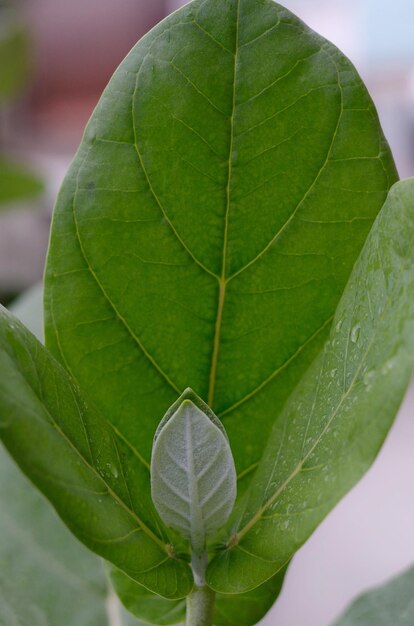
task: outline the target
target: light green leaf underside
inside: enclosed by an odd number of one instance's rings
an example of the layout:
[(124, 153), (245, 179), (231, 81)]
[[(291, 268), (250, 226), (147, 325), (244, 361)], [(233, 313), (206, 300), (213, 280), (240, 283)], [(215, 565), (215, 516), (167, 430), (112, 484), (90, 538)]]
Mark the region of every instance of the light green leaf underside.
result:
[(168, 597), (184, 597), (192, 587), (192, 577), (188, 567), (184, 562), (169, 558), (166, 545), (168, 538), (159, 527), (153, 506), (140, 480), (142, 459), (95, 410), (92, 405), (88, 405), (68, 375), (35, 338), (6, 309), (0, 309), (0, 439), (23, 470), (52, 503), (63, 520), (77, 537), (91, 549), (116, 565), (134, 579)]
[(264, 581), (287, 562), (336, 503), (357, 481), (372, 463), (392, 423), (404, 394), (414, 366), (414, 178), (394, 186), (370, 233), (361, 255), (356, 264), (335, 315), (329, 340), (287, 403), (280, 420), (275, 425), (257, 472), (246, 495), (232, 521), (231, 528), (233, 549), (228, 549), (214, 558), (207, 572), (207, 580), (212, 587), (225, 592), (245, 591)]
[(63, 186), (55, 212), (46, 282), (46, 338), (51, 351), (64, 363), (101, 410), (148, 462), (150, 457), (152, 437), (160, 417), (187, 385), (192, 387), (222, 419), (230, 439), (239, 476), (250, 477), (260, 458), (272, 425), (286, 399), (324, 342), (343, 288), (372, 223), (396, 174), (373, 105), (352, 65), (330, 44), (316, 35), (290, 13), (269, 0), (196, 0), (169, 17), (139, 42), (114, 75), (91, 120), (79, 152)]
[(207, 540), (225, 525), (232, 511), (236, 496), (236, 472), (228, 440), (216, 417), (212, 419), (208, 407), (204, 407), (189, 389), (179, 400), (171, 413), (164, 418), (158, 429), (154, 442), (151, 460), (151, 491), (152, 499), (161, 518), (168, 527), (172, 528), (189, 541), (193, 552), (198, 556), (202, 556), (207, 550)]
[[(280, 592), (285, 573), (284, 569), (263, 585), (246, 594), (230, 595), (217, 594), (215, 603), (214, 626), (253, 626), (259, 622), (271, 607)], [(113, 568), (111, 572), (111, 580), (121, 600), (131, 612), (144, 622), (158, 626), (171, 626), (177, 624), (183, 624), (185, 619), (185, 601), (181, 600), (177, 601), (166, 600), (153, 594), (137, 584), (120, 572)]]
[(411, 568), (403, 574), (384, 585), (363, 595), (358, 599), (354, 603), (341, 619), (334, 626), (411, 626), (414, 622), (414, 568)]
[(7, 208), (14, 202), (39, 195), (43, 189), (43, 185), (39, 179), (20, 165), (9, 161), (0, 156), (0, 211)]
[(63, 526), (44, 499), (35, 491), (8, 457), (4, 449), (0, 448), (0, 626), (102, 626), (108, 623), (105, 609), (106, 583), (101, 564), (97, 558), (79, 544)]

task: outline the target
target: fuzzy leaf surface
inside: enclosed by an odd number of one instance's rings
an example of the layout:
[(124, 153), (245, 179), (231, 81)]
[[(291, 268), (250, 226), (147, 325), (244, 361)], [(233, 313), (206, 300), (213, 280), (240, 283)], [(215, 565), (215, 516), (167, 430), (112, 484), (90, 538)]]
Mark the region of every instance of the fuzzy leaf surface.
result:
[(151, 489), (152, 499), (161, 518), (168, 527), (172, 528), (189, 541), (192, 549), (196, 555), (201, 556), (207, 551), (207, 542), (228, 520), (236, 498), (236, 472), (230, 446), (223, 427), (207, 406), (190, 390), (186, 390), (164, 417), (155, 435), (151, 461)]
[(207, 580), (213, 588), (227, 593), (252, 589), (279, 570), (293, 555), (342, 496), (358, 481), (374, 460), (392, 423), (407, 388), (414, 366), (414, 178), (394, 185), (370, 233), (352, 273), (337, 310), (329, 339), (287, 403), (280, 420), (276, 422), (262, 460), (244, 500), (232, 520), (230, 547), (214, 558), (207, 572)]

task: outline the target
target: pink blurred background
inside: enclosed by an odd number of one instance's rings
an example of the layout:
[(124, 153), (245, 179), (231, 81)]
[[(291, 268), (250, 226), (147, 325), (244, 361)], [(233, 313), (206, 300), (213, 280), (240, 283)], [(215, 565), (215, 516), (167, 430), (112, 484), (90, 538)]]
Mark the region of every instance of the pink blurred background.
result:
[[(0, 111), (2, 149), (27, 164), (45, 180), (45, 193), (33, 203), (23, 202), (12, 210), (0, 212), (0, 301), (4, 302), (41, 279), (53, 203), (65, 171), (80, 140), (84, 126), (105, 85), (118, 64), (136, 41), (155, 23), (182, 3), (177, 0), (73, 0), (66, 2), (51, 0), (21, 0), (21, 15), (30, 33), (32, 72), (28, 87), (16, 102)], [(414, 421), (412, 417), (414, 394), (411, 390), (392, 432), (379, 458), (370, 472), (325, 521), (294, 559), (279, 601), (262, 623), (268, 626), (328, 626), (357, 594), (371, 586), (382, 582), (414, 562)], [(356, 65), (370, 89), (402, 177), (414, 175), (414, 0), (393, 0), (391, 20), (389, 0), (285, 0), (284, 5), (341, 48)]]

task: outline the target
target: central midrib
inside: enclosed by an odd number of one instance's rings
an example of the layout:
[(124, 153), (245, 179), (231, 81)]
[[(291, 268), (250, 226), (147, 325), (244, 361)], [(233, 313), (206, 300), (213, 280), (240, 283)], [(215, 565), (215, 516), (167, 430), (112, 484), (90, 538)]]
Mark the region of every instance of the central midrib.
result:
[(237, 68), (239, 41), (239, 26), (240, 4), (241, 0), (237, 0), (237, 6), (235, 36), (234, 62), (233, 83), (232, 108), (230, 119), (230, 134), (227, 185), (226, 188), (226, 206), (224, 224), (222, 263), (221, 273), (218, 281), (219, 285), (218, 292), (218, 301), (212, 357), (209, 381), (208, 404), (211, 408), (214, 402), (217, 367), (220, 345), (220, 340), (224, 307), (226, 292), (227, 281), (226, 276), (227, 256), (228, 238), (229, 214), (231, 201), (231, 187), (234, 133), (234, 117), (236, 105), (236, 90)]

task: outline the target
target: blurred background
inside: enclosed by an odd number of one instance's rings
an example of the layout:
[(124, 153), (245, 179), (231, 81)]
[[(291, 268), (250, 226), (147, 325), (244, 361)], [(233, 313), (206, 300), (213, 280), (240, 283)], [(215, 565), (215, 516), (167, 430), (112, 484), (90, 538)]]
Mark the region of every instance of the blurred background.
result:
[[(0, 0), (0, 302), (7, 305), (20, 293), (41, 281), (53, 204), (64, 174), (81, 138), (84, 126), (110, 76), (131, 47), (151, 26), (183, 3), (177, 0), (73, 0), (64, 3), (52, 0)], [(359, 592), (384, 581), (414, 562), (414, 421), (411, 417), (414, 395), (411, 391), (388, 441), (373, 469), (328, 518), (294, 559), (280, 601), (262, 623), (268, 626), (327, 626)], [(414, 176), (414, 0), (350, 0), (285, 0), (284, 5), (341, 48), (353, 61), (366, 83), (377, 106), (385, 133), (391, 145), (401, 177)]]

